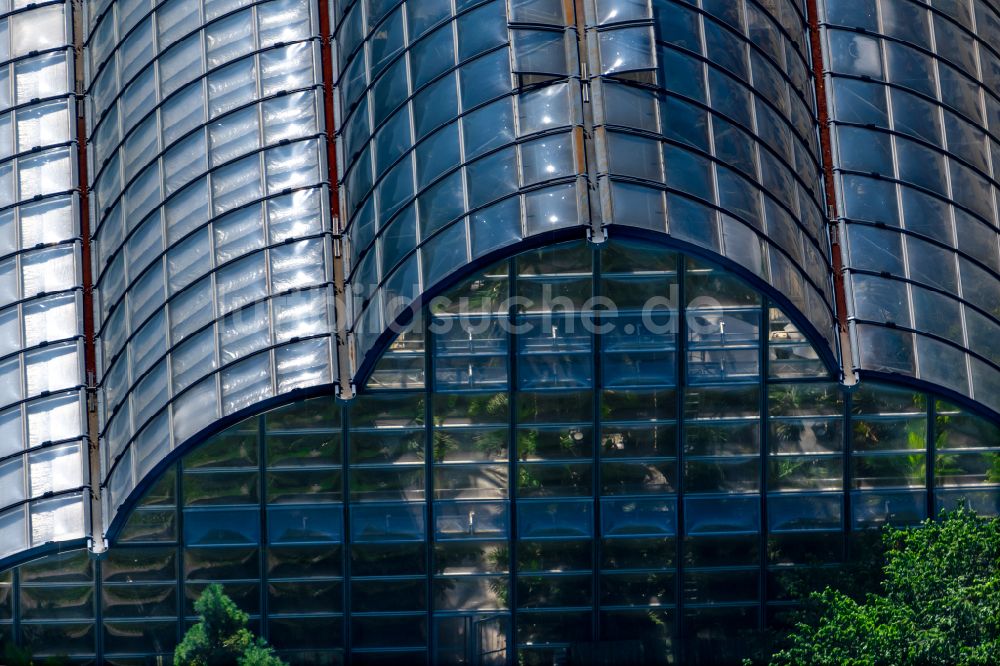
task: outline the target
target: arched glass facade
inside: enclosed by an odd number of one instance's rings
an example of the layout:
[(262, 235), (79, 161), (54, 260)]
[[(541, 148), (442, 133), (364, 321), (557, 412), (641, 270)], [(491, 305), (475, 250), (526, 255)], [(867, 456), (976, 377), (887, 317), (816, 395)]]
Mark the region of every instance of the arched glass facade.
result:
[(1000, 241), (996, 203), (1000, 172), (1000, 15), (995, 3), (984, 0), (935, 0), (932, 4), (905, 0), (825, 0), (825, 36), (830, 74), (828, 87), (836, 144), (834, 164), (844, 226), (846, 276), (858, 368), (875, 375), (902, 374), (945, 388), (1000, 413)]
[(496, 265), (426, 307), (421, 318), (386, 352), (364, 393), (346, 404), (327, 397), (303, 400), (243, 421), (187, 451), (147, 488), (103, 558), (92, 559), (85, 550), (54, 554), (0, 574), (0, 637), (15, 637), (40, 655), (59, 653), (124, 665), (168, 656), (193, 617), (193, 601), (208, 582), (222, 582), (259, 631), (293, 663), (545, 664), (602, 655), (616, 663), (738, 663), (763, 627), (780, 624), (809, 572), (829, 581), (858, 530), (888, 521), (905, 525), (964, 500), (986, 514), (1000, 510), (1000, 427), (925, 393), (870, 382), (848, 394), (835, 382), (806, 339), (766, 297), (714, 265), (665, 249), (611, 240), (601, 247), (579, 242), (524, 253)]
[(75, 119), (73, 38), (69, 2), (28, 3), (0, 2), (0, 559), (52, 541), (82, 539), (88, 531), (86, 499), (89, 483), (84, 404), (83, 286), (77, 182), (77, 140)]
[(911, 524), (964, 501), (987, 515), (1000, 512), (1000, 6), (993, 0), (63, 0), (0, 0), (0, 640), (85, 662), (146, 663), (167, 658), (192, 618), (192, 602), (207, 582), (220, 580), (265, 636), (293, 662), (534, 664), (594, 660), (690, 663), (738, 660), (802, 598), (803, 580), (837, 576), (863, 529), (889, 522)]
[(168, 452), (221, 418), (298, 387), (330, 384), (334, 377), (331, 233), (322, 106), (316, 7), (305, 0), (246, 2), (171, 0), (155, 5), (149, 1), (112, 0), (86, 4), (88, 113), (93, 265), (100, 410), (101, 462), (105, 526), (110, 525), (121, 502)]
[[(611, 202), (603, 215), (612, 236), (631, 226), (651, 229), (725, 257), (770, 285), (816, 329), (817, 351), (832, 359), (838, 347), (827, 222), (810, 48), (805, 4), (788, 0), (757, 2), (753, 0), (655, 0), (650, 4), (658, 69), (647, 77), (623, 76), (592, 63), (591, 69), (605, 74), (592, 80), (598, 155), (607, 154), (597, 165)], [(601, 37), (607, 23), (636, 18), (621, 8), (645, 3), (596, 2)]]
[(740, 269), (772, 286), (788, 308), (795, 308), (820, 339), (818, 351), (833, 364), (838, 346), (811, 65), (805, 7), (792, 1), (706, 0), (701, 2), (593, 0), (576, 5), (548, 0), (392, 0), (333, 3), (336, 121), (341, 214), (348, 266), (350, 377), (361, 384), (389, 341), (391, 324), (421, 295), (435, 292), (455, 274), (523, 241), (539, 243), (554, 235), (600, 238), (607, 232), (662, 234), (731, 259)]
[[(341, 204), (352, 292), (348, 329), (357, 366), (368, 366), (381, 352), (375, 343), (407, 305), (459, 268), (524, 238), (567, 227), (590, 225), (585, 183), (582, 106), (579, 78), (563, 70), (557, 80), (520, 92), (515, 86), (506, 0), (487, 1), (411, 0), (404, 2), (334, 2), (334, 59), (338, 68), (336, 89)], [(570, 21), (559, 4), (547, 12), (564, 29)], [(561, 67), (578, 70), (576, 55), (568, 65), (569, 36)]]

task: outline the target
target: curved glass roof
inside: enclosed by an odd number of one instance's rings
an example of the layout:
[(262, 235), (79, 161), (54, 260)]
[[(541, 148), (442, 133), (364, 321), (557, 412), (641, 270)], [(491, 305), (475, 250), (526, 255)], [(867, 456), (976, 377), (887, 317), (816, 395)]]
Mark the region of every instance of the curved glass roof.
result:
[(829, 55), (828, 90), (836, 149), (833, 162), (843, 225), (844, 259), (857, 367), (871, 376), (904, 375), (972, 399), (995, 412), (1000, 412), (1000, 243), (996, 205), (1000, 168), (1000, 13), (985, 0), (925, 3), (906, 0), (826, 1), (824, 35)]
[(833, 363), (838, 345), (815, 112), (809, 46), (806, 19), (797, 3), (713, 2), (597, 2), (582, 15), (569, 15), (573, 5), (542, 0), (464, 2), (409, 0), (405, 2), (338, 3), (333, 12), (340, 200), (348, 266), (350, 375), (359, 385), (390, 340), (392, 323), (407, 317), (407, 307), (472, 268), (482, 268), (507, 248), (535, 246), (555, 236), (600, 238), (642, 231), (724, 256), (740, 269), (770, 285), (786, 307), (798, 309), (820, 341), (818, 351)]
[(105, 527), (113, 520), (120, 503), (172, 449), (220, 420), (281, 394), (335, 381), (332, 249), (323, 125), (316, 5), (305, 0), (275, 0), (255, 3), (177, 0), (158, 3), (112, 0), (87, 4), (86, 58), (92, 231), (98, 381), (100, 388), (99, 426)]
[(57, 541), (82, 539), (89, 531), (89, 494), (91, 483), (86, 441), (83, 271), (77, 186), (78, 147), (75, 118), (73, 38), (70, 5), (62, 2), (16, 3), (0, 3), (0, 558)]

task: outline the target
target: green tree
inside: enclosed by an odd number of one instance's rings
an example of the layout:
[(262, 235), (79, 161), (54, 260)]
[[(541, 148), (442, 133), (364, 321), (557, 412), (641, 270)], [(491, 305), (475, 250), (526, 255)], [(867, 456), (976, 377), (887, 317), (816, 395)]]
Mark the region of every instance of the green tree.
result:
[(886, 551), (881, 594), (868, 593), (861, 601), (829, 587), (810, 596), (814, 607), (811, 621), (799, 623), (789, 637), (788, 647), (774, 654), (770, 663), (778, 665), (804, 664), (818, 666), (898, 666), (949, 665), (968, 666), (1000, 663), (1000, 519), (983, 519), (967, 508), (948, 513), (943, 512), (937, 521), (928, 520), (918, 529), (887, 528), (882, 536)]
[(284, 662), (276, 656), (263, 640), (257, 639), (247, 627), (249, 616), (239, 609), (231, 599), (225, 594), (221, 585), (212, 583), (203, 592), (195, 604), (195, 608), (201, 620), (189, 630), (174, 652), (174, 666), (219, 666), (233, 664), (241, 666), (284, 666)]
[(29, 649), (16, 646), (14, 643), (5, 643), (0, 651), (0, 663), (4, 666), (61, 666), (67, 662), (66, 657), (58, 656), (51, 656), (43, 658), (40, 660), (33, 657)]

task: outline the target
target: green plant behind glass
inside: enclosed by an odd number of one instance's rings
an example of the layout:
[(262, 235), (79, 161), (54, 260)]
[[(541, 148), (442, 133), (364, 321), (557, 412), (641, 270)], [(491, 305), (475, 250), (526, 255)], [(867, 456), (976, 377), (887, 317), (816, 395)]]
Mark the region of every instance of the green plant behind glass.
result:
[(242, 666), (284, 666), (285, 662), (278, 658), (262, 639), (256, 639), (247, 626), (249, 618), (224, 592), (220, 584), (211, 584), (202, 593), (194, 606), (201, 620), (189, 630), (174, 652), (174, 666), (221, 666), (235, 664)]

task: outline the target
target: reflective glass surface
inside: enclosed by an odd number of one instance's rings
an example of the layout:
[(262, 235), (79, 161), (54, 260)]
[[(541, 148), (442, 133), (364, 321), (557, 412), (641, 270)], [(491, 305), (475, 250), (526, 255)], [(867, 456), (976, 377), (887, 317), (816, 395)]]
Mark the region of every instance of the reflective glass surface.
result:
[(159, 3), (116, 0), (86, 4), (87, 120), (91, 143), (89, 173), (100, 408), (100, 428), (106, 526), (132, 488), (171, 450), (216, 421), (280, 394), (333, 381), (332, 251), (323, 126), (316, 6), (304, 0), (273, 0), (258, 3), (175, 0)]
[[(605, 195), (602, 211), (606, 224), (636, 227), (669, 234), (673, 238), (726, 257), (771, 286), (815, 328), (820, 352), (831, 357), (837, 346), (828, 240), (810, 50), (804, 3), (785, 0), (758, 3), (751, 0), (653, 0), (649, 19), (655, 31), (655, 63), (647, 73), (621, 73), (612, 64), (631, 62), (626, 51), (618, 50), (614, 63), (590, 63), (604, 75), (594, 81), (596, 150), (607, 157), (597, 165)], [(633, 26), (644, 3), (610, 2), (602, 12), (601, 37), (609, 25), (621, 21)]]
[[(823, 338), (821, 353), (832, 360), (836, 342), (816, 121), (804, 8), (788, 0), (764, 4), (753, 2), (597, 2), (584, 18), (567, 6), (542, 0), (441, 3), (412, 0), (392, 3), (338, 2), (333, 10), (342, 217), (348, 244), (352, 375), (362, 381), (384, 347), (390, 327), (418, 296), (437, 287), (449, 274), (528, 237), (573, 227), (600, 235), (618, 225), (663, 233), (724, 256), (777, 290)], [(589, 71), (595, 75), (581, 86), (580, 75)], [(590, 178), (591, 194), (581, 187)]]
[[(530, 236), (588, 223), (582, 178), (584, 154), (578, 57), (566, 58), (576, 45), (574, 22), (552, 3), (511, 3), (501, 0), (453, 3), (423, 0), (333, 3), (335, 83), (341, 213), (347, 246), (350, 345), (359, 367), (373, 362), (381, 350), (377, 343), (396, 319), (419, 295), (443, 282), (454, 271)], [(542, 20), (559, 31), (508, 30), (508, 24)], [(522, 87), (522, 72), (548, 72), (530, 87)]]
[(0, 3), (0, 536), (0, 558), (52, 541), (84, 537), (86, 526), (81, 492), (89, 483), (89, 469), (85, 461), (83, 395), (84, 384), (82, 270), (76, 175), (77, 159), (72, 26), (69, 5), (61, 2), (31, 3)]
[(326, 396), (303, 400), (243, 421), (194, 447), (148, 486), (100, 561), (80, 552), (48, 556), (0, 575), (0, 629), (33, 648), (112, 662), (168, 657), (193, 615), (192, 604), (206, 584), (219, 581), (260, 631), (291, 663), (542, 663), (614, 652), (634, 663), (717, 663), (721, 644), (727, 658), (744, 656), (762, 628), (779, 624), (808, 588), (825, 585), (845, 561), (847, 544), (867, 527), (912, 523), (964, 502), (989, 515), (1000, 511), (1000, 427), (934, 396), (875, 382), (848, 394), (832, 380), (812, 345), (774, 304), (731, 274), (682, 254), (612, 240), (600, 247), (577, 242), (520, 254), (481, 273), (423, 310), (422, 317), (390, 347), (363, 393), (347, 404)]
[(1000, 163), (1000, 17), (994, 4), (981, 0), (925, 3), (908, 0), (828, 0), (825, 4), (825, 40), (830, 55), (828, 93), (835, 139), (834, 165), (841, 214), (845, 219), (844, 252), (857, 364), (861, 371), (881, 375), (898, 374), (917, 378), (1000, 411), (1000, 235), (995, 201)]

